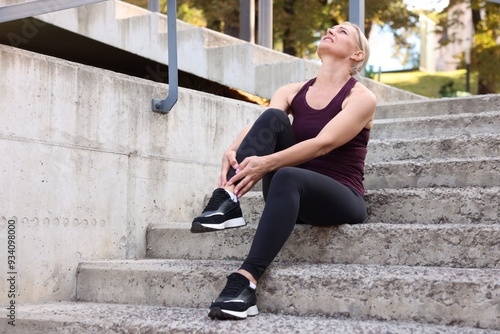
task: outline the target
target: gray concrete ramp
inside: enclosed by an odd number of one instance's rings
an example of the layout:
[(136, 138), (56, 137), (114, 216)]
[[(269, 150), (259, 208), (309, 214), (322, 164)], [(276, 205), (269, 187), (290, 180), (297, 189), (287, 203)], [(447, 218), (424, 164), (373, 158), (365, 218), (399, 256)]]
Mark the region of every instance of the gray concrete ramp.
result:
[[(251, 43), (246, 42), (205, 28), (199, 27), (177, 20), (178, 66), (181, 71), (236, 89), (264, 98), (270, 99), (277, 88), (287, 83), (304, 81), (315, 76), (319, 67), (319, 63), (291, 56)], [(42, 15), (36, 17), (41, 23), (50, 25), (117, 49), (163, 64), (168, 66), (168, 39), (167, 16), (149, 11), (118, 0), (112, 0), (104, 2)], [(363, 83), (376, 93), (380, 102), (404, 100), (422, 100), (427, 98), (385, 85), (369, 79), (362, 78)], [(17, 40), (28, 40), (33, 37), (27, 38), (23, 36), (23, 26)], [(10, 0), (0, 0), (0, 6), (17, 2)], [(57, 48), (57, 40), (47, 39), (46, 43), (52, 44)], [(14, 46), (11, 40), (7, 39), (4, 43)], [(41, 28), (31, 24), (36, 30)]]

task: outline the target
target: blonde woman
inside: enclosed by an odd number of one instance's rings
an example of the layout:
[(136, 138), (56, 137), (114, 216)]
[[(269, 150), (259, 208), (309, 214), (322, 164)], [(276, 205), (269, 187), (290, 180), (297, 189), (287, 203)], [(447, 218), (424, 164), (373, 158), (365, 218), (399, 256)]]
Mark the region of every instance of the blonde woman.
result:
[[(255, 290), (259, 279), (284, 245), (296, 224), (307, 224), (319, 226), (362, 223), (366, 217), (363, 181), (365, 156), (376, 105), (376, 97), (353, 76), (365, 67), (369, 56), (368, 41), (357, 25), (346, 22), (330, 28), (320, 42), (317, 51), (322, 64), (316, 77), (306, 82), (288, 84), (278, 89), (273, 96), (268, 109), (250, 126), (244, 129), (224, 154), (219, 183), (204, 211), (193, 220), (191, 231), (195, 233), (216, 231), (245, 225), (238, 200), (262, 179), (265, 206), (248, 255), (239, 269), (228, 276), (227, 285), (210, 306), (209, 317), (221, 319), (244, 319), (258, 314)], [(288, 115), (293, 115), (293, 124), (289, 120)]]

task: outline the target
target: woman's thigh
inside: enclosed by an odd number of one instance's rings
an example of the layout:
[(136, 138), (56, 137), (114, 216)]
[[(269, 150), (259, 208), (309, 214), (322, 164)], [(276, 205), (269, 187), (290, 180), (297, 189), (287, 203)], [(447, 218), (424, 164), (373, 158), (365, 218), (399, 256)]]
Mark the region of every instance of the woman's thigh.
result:
[(363, 197), (352, 189), (337, 181), (329, 177), (316, 172), (311, 171), (296, 167), (285, 167), (276, 172), (271, 183), (271, 187), (286, 184), (291, 189), (288, 191), (297, 191), (299, 194), (299, 200), (298, 223), (325, 226), (349, 223), (351, 224), (363, 222), (366, 217), (366, 205)]

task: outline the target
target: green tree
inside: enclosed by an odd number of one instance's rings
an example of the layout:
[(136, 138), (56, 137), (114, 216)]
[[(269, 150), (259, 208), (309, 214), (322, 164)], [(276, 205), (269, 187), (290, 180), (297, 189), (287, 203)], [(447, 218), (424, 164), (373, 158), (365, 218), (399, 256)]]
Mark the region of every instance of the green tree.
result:
[(200, 25), (235, 37), (239, 37), (239, 14), (240, 0), (177, 0), (177, 6), (184, 9), (183, 13), (178, 11), (178, 18), (187, 22), (194, 24), (197, 24), (191, 21), (189, 17), (193, 15), (193, 12), (200, 11), (206, 21)]
[[(500, 37), (500, 5), (489, 1), (470, 0), (451, 0), (448, 8), (444, 12), (450, 11), (451, 15), (442, 15), (439, 19), (439, 24), (445, 32), (451, 27), (457, 25), (462, 25), (464, 12), (453, 9), (455, 5), (464, 3), (468, 4), (467, 9), (471, 11), (472, 17), (472, 23), (475, 30), (473, 38), (473, 46), (471, 52), (471, 69), (478, 72), (478, 94), (485, 94), (496, 93), (500, 91), (500, 73), (497, 68), (500, 57), (500, 47), (497, 42)], [(462, 38), (462, 36), (448, 36), (444, 43), (456, 41)]]

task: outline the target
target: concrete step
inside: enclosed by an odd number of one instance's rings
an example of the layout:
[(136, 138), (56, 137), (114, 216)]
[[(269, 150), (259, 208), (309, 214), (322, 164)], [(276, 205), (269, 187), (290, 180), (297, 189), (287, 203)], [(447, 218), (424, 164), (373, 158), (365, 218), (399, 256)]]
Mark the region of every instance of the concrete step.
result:
[[(500, 187), (481, 188), (475, 187), (465, 188), (418, 188), (384, 189), (367, 190), (365, 194), (368, 210), (367, 223), (416, 224), (441, 224), (445, 223), (466, 224), (500, 224)], [(246, 221), (256, 225), (265, 205), (261, 191), (253, 191), (246, 194), (241, 200), (243, 215)]]
[(367, 320), (339, 319), (323, 317), (305, 316), (299, 317), (280, 314), (261, 313), (244, 321), (213, 321), (207, 317), (207, 309), (185, 308), (178, 308), (155, 306), (114, 304), (74, 303), (65, 302), (40, 305), (23, 305), (19, 307), (15, 328), (10, 333), (47, 334), (76, 333), (80, 334), (101, 333), (267, 333), (355, 333), (359, 334), (368, 333), (395, 333), (402, 334), (425, 333), (482, 334), (487, 332), (478, 328), (422, 324), (411, 322), (394, 322)]
[[(500, 250), (500, 225), (468, 225), (446, 224), (437, 225), (401, 224), (349, 224), (330, 227), (318, 227), (306, 225), (297, 225), (276, 260), (297, 263), (322, 263), (365, 264), (417, 266), (438, 266), (464, 268), (500, 268), (500, 259), (494, 250)], [(151, 258), (205, 260), (244, 260), (250, 248), (257, 224), (250, 224), (241, 228), (202, 234), (191, 234), (189, 223), (176, 223), (174, 224), (155, 224), (148, 227), (148, 247), (147, 256)]]
[(449, 115), (467, 113), (473, 113), (489, 111), (500, 111), (500, 95), (495, 95), (484, 95), (465, 97), (454, 98), (432, 99), (424, 101), (401, 101), (378, 104), (376, 112), (376, 119), (402, 118), (417, 117), (423, 117), (443, 115)]
[[(369, 190), (364, 194), (368, 207), (368, 214), (367, 223), (412, 224), (445, 224), (449, 223), (460, 224), (500, 224), (500, 187), (483, 188), (469, 187), (467, 188), (414, 188)], [(260, 207), (255, 208), (254, 215), (262, 211), (264, 204), (261, 198)], [(258, 203), (258, 194), (253, 194), (252, 203)]]
[(495, 111), (468, 113), (422, 117), (378, 119), (376, 116), (371, 134), (371, 139), (377, 139), (382, 140), (399, 138), (410, 139), (428, 137), (432, 137), (480, 134), (498, 134), (498, 129), (500, 126), (500, 111)]
[(407, 160), (391, 162), (384, 162), (369, 164), (365, 165), (365, 177), (364, 184), (366, 189), (380, 189), (389, 188), (393, 189), (404, 188), (454, 187), (493, 187), (500, 186), (500, 157), (478, 157), (480, 158), (462, 159), (442, 159), (420, 160)]
[(378, 139), (370, 140), (368, 147), (368, 153), (366, 159), (367, 164), (378, 162), (388, 162), (398, 160), (408, 160), (412, 159), (421, 160), (426, 160), (438, 157), (442, 159), (482, 157), (496, 157), (500, 156), (500, 134), (483, 134), (461, 135), (446, 137), (431, 137), (404, 139)]
[[(465, 326), (500, 330), (500, 314), (497, 309), (500, 296), (500, 269), (466, 269), (427, 267), (381, 266), (373, 265), (291, 264), (275, 263), (259, 281), (258, 290), (258, 306), (261, 312), (301, 316), (311, 315), (340, 316), (362, 320), (415, 321), (432, 324)], [(226, 283), (225, 276), (238, 268), (241, 262), (206, 260), (176, 260), (142, 260), (87, 262), (80, 264), (77, 279), (77, 299), (84, 302), (152, 305), (162, 305), (170, 307), (206, 308)]]

